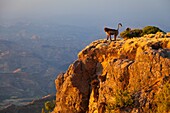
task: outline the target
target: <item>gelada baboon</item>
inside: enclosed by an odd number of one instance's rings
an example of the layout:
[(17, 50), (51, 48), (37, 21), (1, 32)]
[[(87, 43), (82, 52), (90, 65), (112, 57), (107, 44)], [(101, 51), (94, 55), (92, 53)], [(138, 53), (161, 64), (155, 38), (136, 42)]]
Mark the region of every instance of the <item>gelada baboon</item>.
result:
[(122, 25), (120, 22), (118, 25), (118, 28), (117, 29), (113, 29), (105, 27), (104, 30), (107, 36), (107, 41), (110, 37), (110, 39), (112, 42), (111, 35), (114, 35), (114, 39), (116, 42), (116, 38), (119, 33), (119, 28), (123, 26)]

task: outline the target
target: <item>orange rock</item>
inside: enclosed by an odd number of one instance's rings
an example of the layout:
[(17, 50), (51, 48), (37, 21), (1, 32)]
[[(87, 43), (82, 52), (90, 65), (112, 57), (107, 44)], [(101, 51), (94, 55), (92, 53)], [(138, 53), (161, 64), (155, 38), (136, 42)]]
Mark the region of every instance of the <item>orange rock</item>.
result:
[[(155, 112), (157, 103), (155, 103), (155, 99), (159, 94), (162, 90), (162, 88), (167, 81), (170, 81), (170, 38), (146, 38), (145, 37), (123, 40), (112, 42), (108, 42), (105, 40), (98, 40), (93, 42), (78, 54), (78, 60), (71, 64), (69, 68), (65, 74), (58, 77), (56, 81), (56, 86), (57, 90), (56, 97), (56, 106), (53, 112), (58, 113), (58, 112), (63, 113), (67, 112), (72, 113), (98, 113), (102, 111), (109, 112), (114, 112), (118, 113), (127, 112), (132, 113), (139, 112), (143, 113), (151, 110)], [(99, 86), (95, 86), (95, 91), (97, 95), (97, 101), (94, 97), (94, 91), (92, 91), (92, 86), (91, 82), (94, 80), (98, 80), (98, 76), (105, 77), (104, 82), (100, 81)], [(156, 34), (162, 37), (163, 34)]]

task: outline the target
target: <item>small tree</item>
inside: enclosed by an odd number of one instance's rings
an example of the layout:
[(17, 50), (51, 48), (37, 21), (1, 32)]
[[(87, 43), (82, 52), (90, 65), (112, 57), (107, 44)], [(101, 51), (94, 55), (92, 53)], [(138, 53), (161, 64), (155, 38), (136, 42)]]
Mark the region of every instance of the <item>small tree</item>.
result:
[(55, 106), (55, 100), (51, 100), (53, 101), (49, 101), (45, 102), (44, 106), (45, 108), (46, 109), (42, 108), (42, 113), (47, 113), (44, 111), (48, 111), (46, 112), (48, 113), (52, 112)]
[(52, 111), (54, 109), (55, 105), (55, 101), (54, 100), (52, 101), (47, 101), (45, 104), (45, 109), (48, 111)]

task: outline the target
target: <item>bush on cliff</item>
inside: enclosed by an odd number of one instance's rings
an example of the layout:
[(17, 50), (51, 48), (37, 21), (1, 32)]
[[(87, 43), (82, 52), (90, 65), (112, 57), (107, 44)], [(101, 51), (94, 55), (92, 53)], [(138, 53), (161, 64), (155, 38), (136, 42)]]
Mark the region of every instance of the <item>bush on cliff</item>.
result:
[(44, 107), (43, 109), (42, 107), (42, 112), (40, 113), (46, 113), (45, 111), (47, 111), (47, 113), (50, 113), (51, 113), (55, 106), (55, 100), (51, 100), (53, 101), (49, 101), (45, 102)]
[(124, 31), (120, 33), (120, 36), (123, 38), (127, 39), (135, 37), (140, 37), (145, 35), (146, 34), (156, 34), (157, 32), (161, 32), (166, 33), (159, 28), (154, 26), (147, 26), (142, 29), (132, 29), (128, 28)]
[(157, 32), (161, 32), (166, 33), (159, 28), (154, 26), (147, 26), (142, 29), (143, 31), (142, 35), (141, 33), (142, 36), (146, 34), (156, 34)]
[(118, 90), (115, 92), (116, 93), (112, 95), (115, 97), (115, 103), (107, 103), (106, 110), (110, 112), (116, 110), (116, 109), (125, 107), (129, 106), (133, 106), (133, 100), (131, 94), (126, 90), (122, 91), (124, 90)]
[(170, 108), (169, 110), (170, 104), (170, 85), (168, 81), (163, 87), (159, 94), (156, 96), (155, 103), (157, 104), (156, 107), (157, 105), (156, 112), (159, 113), (166, 113), (164, 112), (169, 113), (170, 112)]
[(140, 37), (143, 31), (140, 29), (135, 29), (131, 30), (131, 28), (129, 31), (128, 27), (126, 30), (120, 33), (120, 36), (123, 38), (127, 38)]

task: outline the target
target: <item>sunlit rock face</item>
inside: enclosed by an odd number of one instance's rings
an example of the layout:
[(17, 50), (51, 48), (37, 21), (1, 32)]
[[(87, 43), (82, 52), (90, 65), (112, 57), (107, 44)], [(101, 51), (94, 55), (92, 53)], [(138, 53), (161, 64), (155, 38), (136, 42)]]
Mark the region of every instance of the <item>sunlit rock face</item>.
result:
[[(102, 40), (98, 40), (93, 42), (84, 49), (78, 53), (78, 59), (72, 64), (70, 66), (66, 72), (59, 75), (55, 82), (57, 91), (56, 96), (56, 104), (55, 108), (53, 112), (56, 113), (67, 113), (65, 112), (74, 113), (113, 113), (137, 113), (141, 112), (141, 113), (161, 111), (168, 112), (166, 105), (168, 106), (168, 101), (170, 90), (170, 84), (169, 86), (170, 78), (170, 41), (169, 34), (164, 34), (158, 33), (155, 35), (146, 35), (140, 38), (134, 38), (126, 40), (111, 41)], [(165, 105), (161, 108), (160, 104), (163, 101)]]

